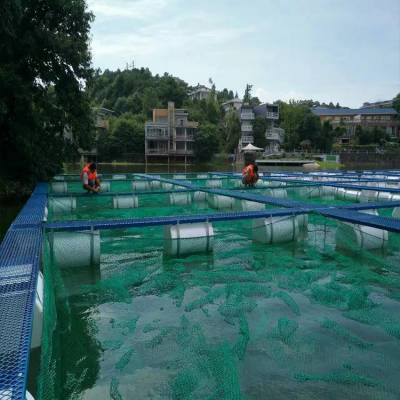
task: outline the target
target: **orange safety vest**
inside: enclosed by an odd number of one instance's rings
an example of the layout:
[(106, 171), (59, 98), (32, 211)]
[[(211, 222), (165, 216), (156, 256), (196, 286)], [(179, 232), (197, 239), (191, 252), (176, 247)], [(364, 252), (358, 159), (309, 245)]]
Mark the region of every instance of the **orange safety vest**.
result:
[(250, 165), (244, 167), (242, 171), (242, 172), (243, 177), (250, 178), (248, 179), (253, 180), (255, 178), (255, 174), (253, 165), (252, 164), (248, 164)]
[(80, 175), (81, 181), (83, 178), (84, 173), (87, 173), (89, 181), (98, 179), (97, 178), (97, 171), (91, 172), (89, 168), (90, 164), (87, 164), (82, 170), (81, 174)]

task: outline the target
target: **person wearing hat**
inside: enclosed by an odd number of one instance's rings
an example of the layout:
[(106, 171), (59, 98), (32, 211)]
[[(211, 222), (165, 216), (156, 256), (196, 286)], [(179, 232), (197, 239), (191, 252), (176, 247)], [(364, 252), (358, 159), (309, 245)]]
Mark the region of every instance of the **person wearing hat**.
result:
[(83, 187), (88, 193), (97, 193), (100, 191), (101, 185), (100, 187), (100, 182), (97, 176), (97, 167), (95, 163), (89, 163), (83, 168), (80, 176), (82, 181)]

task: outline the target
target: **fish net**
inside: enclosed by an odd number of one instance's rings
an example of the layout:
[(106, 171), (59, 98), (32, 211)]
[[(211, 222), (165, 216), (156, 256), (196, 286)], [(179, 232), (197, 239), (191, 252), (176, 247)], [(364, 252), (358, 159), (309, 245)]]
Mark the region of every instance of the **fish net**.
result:
[[(289, 227), (287, 240), (277, 243), (271, 235), (261, 240), (272, 221), (256, 224), (251, 220), (213, 222), (213, 238), (205, 244), (204, 237), (180, 238), (180, 248), (200, 248), (204, 250), (186, 254), (168, 251), (164, 226), (100, 230), (100, 260), (98, 265), (79, 267), (59, 266), (53, 253), (51, 232), (47, 233), (44, 268), (45, 284), (45, 317), (37, 399), (85, 399), (100, 398), (123, 399), (341, 399), (398, 399), (400, 392), (397, 380), (400, 373), (400, 235), (389, 233), (386, 237), (373, 230), (363, 231), (317, 214), (310, 214), (306, 225), (292, 216), (282, 217), (297, 227), (295, 234)], [(139, 196), (139, 208), (116, 210), (105, 197), (79, 199), (75, 211), (60, 215), (50, 214), (51, 219), (97, 219), (209, 213), (218, 211), (206, 202), (183, 205), (169, 205), (169, 193)], [(78, 241), (65, 242), (69, 253), (82, 251)], [(311, 200), (327, 204), (338, 204), (340, 200), (325, 197)], [(289, 198), (304, 199), (305, 192), (289, 192)]]

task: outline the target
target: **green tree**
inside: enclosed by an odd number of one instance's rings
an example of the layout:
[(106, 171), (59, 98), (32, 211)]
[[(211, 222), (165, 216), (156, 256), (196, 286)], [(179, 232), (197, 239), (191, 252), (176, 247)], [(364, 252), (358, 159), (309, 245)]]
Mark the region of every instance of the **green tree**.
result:
[(400, 92), (393, 100), (393, 108), (397, 111), (398, 115), (398, 118), (400, 118)]
[(244, 94), (243, 101), (244, 103), (248, 103), (250, 104), (252, 98), (251, 94), (252, 90), (252, 85), (248, 84), (246, 84), (245, 92)]
[(222, 131), (224, 135), (221, 135), (222, 147), (227, 153), (231, 153), (235, 150), (238, 145), (241, 133), (241, 127), (240, 120), (236, 112), (232, 110), (227, 113), (224, 118)]
[(265, 147), (267, 143), (265, 135), (266, 133), (267, 127), (267, 123), (266, 119), (259, 116), (257, 116), (254, 121), (253, 123), (253, 127), (254, 145), (261, 148), (265, 148)]
[[(63, 161), (79, 147), (89, 147), (92, 141), (94, 128), (88, 99), (83, 84), (91, 77), (90, 56), (88, 49), (89, 32), (92, 15), (87, 12), (84, 0), (43, 1), (11, 0), (2, 0), (0, 9), (0, 179), (32, 183), (39, 179), (46, 179), (60, 169)], [(72, 141), (65, 138), (64, 132), (72, 132)]]
[(200, 125), (199, 130), (195, 136), (194, 147), (194, 155), (196, 160), (202, 162), (206, 162), (211, 160), (213, 156), (218, 150), (219, 145), (217, 131), (217, 127), (213, 124), (205, 123)]

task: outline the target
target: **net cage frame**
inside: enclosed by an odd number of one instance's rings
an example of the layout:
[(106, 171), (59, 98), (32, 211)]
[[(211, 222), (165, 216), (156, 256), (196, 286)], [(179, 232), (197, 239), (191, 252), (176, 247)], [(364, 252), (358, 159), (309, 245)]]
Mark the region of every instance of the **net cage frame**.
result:
[[(44, 232), (53, 230), (72, 231), (100, 229), (110, 229), (203, 222), (238, 220), (307, 214), (312, 213), (340, 221), (373, 227), (399, 233), (400, 229), (400, 219), (362, 213), (358, 211), (382, 208), (391, 208), (400, 206), (400, 201), (385, 201), (333, 206), (319, 205), (251, 193), (251, 190), (222, 189), (208, 188), (168, 177), (172, 174), (132, 174), (133, 179), (164, 182), (183, 188), (174, 190), (131, 192), (138, 195), (143, 194), (173, 193), (202, 191), (211, 194), (232, 197), (239, 200), (252, 201), (277, 207), (260, 211), (222, 212), (184, 216), (152, 217), (90, 221), (72, 221), (46, 222), (46, 212), (49, 198), (58, 196), (51, 193), (49, 183), (38, 183), (30, 197), (9, 228), (0, 246), (0, 302), (3, 312), (0, 316), (0, 349), (2, 355), (0, 359), (0, 387), (1, 399), (24, 399), (26, 390), (36, 285), (41, 267), (44, 237)], [(277, 176), (272, 174), (262, 176), (272, 181), (290, 183), (294, 187), (303, 186), (330, 186), (399, 193), (400, 189), (384, 188), (379, 186), (355, 185), (354, 180), (361, 182), (400, 182), (400, 171), (384, 171), (373, 173), (366, 171), (355, 173), (315, 173), (283, 174)], [(241, 179), (241, 175), (232, 173), (206, 172), (210, 179)], [(14, 336), (5, 342), (1, 330), (10, 324), (16, 327)], [(336, 182), (322, 181), (307, 181), (296, 179), (300, 177), (315, 178), (335, 178)], [(372, 175), (370, 179), (360, 177), (367, 174)], [(102, 194), (106, 196), (114, 196), (115, 192)], [(383, 178), (373, 176), (387, 174)], [(398, 178), (388, 180), (388, 176)], [(70, 192), (61, 196), (70, 196)]]

